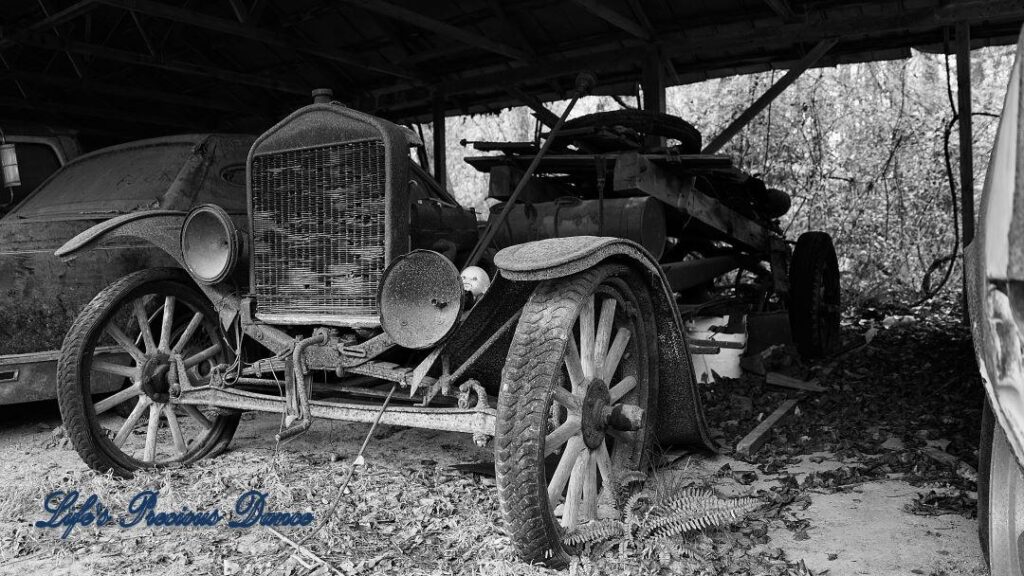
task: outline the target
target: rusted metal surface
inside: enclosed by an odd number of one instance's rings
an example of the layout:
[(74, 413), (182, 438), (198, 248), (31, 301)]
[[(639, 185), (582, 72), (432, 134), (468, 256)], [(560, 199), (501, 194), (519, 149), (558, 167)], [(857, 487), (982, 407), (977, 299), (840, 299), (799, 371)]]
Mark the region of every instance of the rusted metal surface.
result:
[(638, 153), (624, 153), (618, 157), (614, 172), (614, 190), (640, 192), (654, 197), (701, 222), (730, 240), (744, 247), (760, 252), (768, 252), (772, 234), (766, 227), (740, 214), (722, 203), (696, 190), (692, 179), (679, 176), (653, 163)]
[[(391, 406), (381, 417), (380, 423), (401, 426), (409, 426), (456, 432), (479, 433), (493, 436), (496, 410), (486, 408), (459, 408), (399, 406)], [(247, 391), (206, 388), (192, 391), (184, 391), (181, 397), (171, 402), (199, 406), (210, 405), (239, 410), (285, 413), (285, 399)], [(380, 411), (377, 405), (310, 400), (311, 417), (354, 422), (372, 423)]]
[(425, 250), (415, 250), (397, 259), (389, 266), (379, 290), (380, 322), (383, 329), (399, 345), (412, 349), (425, 349), (443, 340), (455, 327), (460, 318), (463, 305), (463, 287), (459, 271), (451, 261), (437, 252)]
[[(409, 203), (402, 192), (408, 181), (408, 146), (414, 135), (387, 121), (332, 103), (306, 106), (288, 116), (257, 139), (249, 154), (250, 215), (253, 234), (251, 288), (257, 293), (255, 317), (270, 323), (295, 324), (323, 324), (352, 327), (375, 327), (378, 323), (375, 295), (382, 271), (392, 260), (409, 251)], [(357, 157), (372, 163), (364, 166)], [(315, 167), (329, 168), (320, 173)]]
[(601, 200), (595, 199), (585, 200), (569, 197), (554, 202), (519, 204), (512, 209), (505, 224), (498, 228), (494, 243), (499, 248), (541, 239), (582, 235), (619, 237), (629, 239), (642, 245), (658, 259), (663, 254), (666, 240), (666, 223), (663, 203), (651, 197), (619, 198), (604, 200), (604, 219), (601, 218)]

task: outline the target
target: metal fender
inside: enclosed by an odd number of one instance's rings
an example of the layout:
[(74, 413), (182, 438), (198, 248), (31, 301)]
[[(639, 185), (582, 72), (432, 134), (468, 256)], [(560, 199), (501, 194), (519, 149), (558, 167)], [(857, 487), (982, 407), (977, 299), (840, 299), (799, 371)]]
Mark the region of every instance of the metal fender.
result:
[(103, 241), (111, 238), (126, 237), (138, 239), (162, 249), (183, 266), (180, 245), (180, 234), (187, 212), (172, 210), (153, 210), (122, 215), (100, 223), (78, 234), (55, 251), (55, 255), (65, 261), (69, 261), (81, 253), (95, 249)]
[(657, 426), (657, 439), (663, 445), (680, 445), (717, 450), (708, 433), (701, 400), (684, 334), (683, 324), (666, 277), (656, 260), (640, 245), (629, 240), (607, 237), (577, 236), (542, 240), (504, 248), (495, 255), (494, 261), (502, 277), (512, 281), (528, 283), (569, 276), (610, 260), (629, 265), (641, 272), (650, 282), (649, 286), (657, 309), (656, 322), (658, 332), (660, 388), (658, 396), (659, 416)]
[[(55, 251), (55, 255), (65, 261), (70, 261), (83, 252), (91, 251), (106, 240), (114, 238), (133, 238), (157, 247), (171, 256), (182, 268), (186, 268), (184, 264), (180, 244), (181, 230), (188, 212), (173, 210), (152, 210), (119, 216), (96, 225), (80, 233)], [(240, 309), (240, 298), (231, 287), (222, 283), (213, 285), (196, 284), (198, 288), (204, 292), (211, 301), (225, 328), (233, 322)]]

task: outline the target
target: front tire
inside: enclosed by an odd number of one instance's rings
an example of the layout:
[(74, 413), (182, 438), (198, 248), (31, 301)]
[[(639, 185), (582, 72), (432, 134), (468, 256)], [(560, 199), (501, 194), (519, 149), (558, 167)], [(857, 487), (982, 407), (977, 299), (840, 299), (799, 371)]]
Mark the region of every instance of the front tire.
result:
[[(656, 420), (656, 398), (658, 382), (657, 338), (653, 322), (653, 304), (642, 278), (624, 266), (604, 265), (569, 277), (541, 282), (525, 306), (508, 353), (499, 394), (495, 446), (495, 459), (501, 509), (517, 552), (523, 560), (560, 568), (566, 566), (573, 551), (563, 543), (564, 535), (594, 520), (616, 517), (617, 478), (646, 466)], [(546, 457), (557, 458), (557, 466), (549, 472)], [(628, 424), (611, 413), (634, 415)]]
[(986, 398), (982, 421), (981, 444), (979, 454), (978, 510), (979, 534), (984, 554), (989, 563), (991, 576), (1021, 576), (1024, 572), (1024, 501), (1024, 472), (1015, 457), (1005, 433), (996, 421), (992, 408)]
[[(64, 426), (73, 445), (84, 461), (95, 470), (130, 478), (134, 470), (190, 463), (227, 447), (241, 416), (170, 403), (167, 377), (172, 356), (182, 355), (187, 371), (193, 379), (207, 373), (212, 366), (226, 362), (231, 354), (221, 334), (218, 319), (206, 297), (196, 289), (187, 275), (178, 268), (153, 268), (127, 275), (101, 291), (79, 314), (65, 338), (58, 363), (58, 401)], [(120, 375), (133, 383), (119, 392), (95, 401), (91, 383), (94, 373)], [(131, 409), (126, 417), (114, 416), (122, 405)], [(141, 422), (146, 422), (145, 434), (135, 434)]]

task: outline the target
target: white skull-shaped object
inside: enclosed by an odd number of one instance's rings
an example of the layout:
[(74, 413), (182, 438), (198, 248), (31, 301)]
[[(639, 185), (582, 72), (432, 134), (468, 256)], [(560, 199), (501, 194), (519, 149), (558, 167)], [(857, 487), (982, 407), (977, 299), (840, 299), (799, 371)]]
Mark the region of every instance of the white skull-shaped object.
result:
[(490, 285), (490, 279), (487, 273), (481, 268), (477, 266), (470, 266), (460, 273), (464, 289), (470, 292), (477, 298), (483, 295), (488, 289)]

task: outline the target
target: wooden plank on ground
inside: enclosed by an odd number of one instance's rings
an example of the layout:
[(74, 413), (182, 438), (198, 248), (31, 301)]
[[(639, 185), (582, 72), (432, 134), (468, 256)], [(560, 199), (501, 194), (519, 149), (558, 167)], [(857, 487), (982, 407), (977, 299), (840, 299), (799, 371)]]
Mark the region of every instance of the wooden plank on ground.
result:
[(775, 372), (769, 372), (766, 376), (766, 384), (805, 391), (816, 392), (822, 392), (827, 389), (817, 384), (818, 380), (806, 381), (788, 376)]
[(773, 412), (761, 422), (746, 436), (737, 444), (736, 453), (742, 456), (749, 456), (757, 451), (766, 441), (771, 428), (776, 424), (781, 421), (791, 412), (798, 402), (798, 399), (790, 399), (785, 401)]

